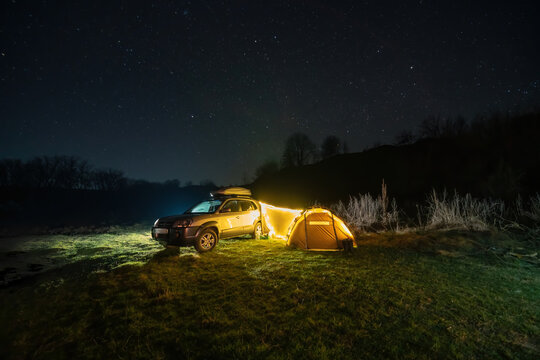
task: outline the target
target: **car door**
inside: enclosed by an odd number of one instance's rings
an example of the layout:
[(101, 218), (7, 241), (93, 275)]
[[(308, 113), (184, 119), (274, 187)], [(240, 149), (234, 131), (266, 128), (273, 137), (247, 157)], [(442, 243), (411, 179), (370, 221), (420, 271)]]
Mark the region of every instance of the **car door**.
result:
[(244, 234), (252, 233), (254, 230), (254, 225), (260, 217), (260, 213), (258, 209), (256, 204), (252, 201), (248, 200), (241, 200), (240, 202), (241, 210), (240, 221), (243, 227)]
[(240, 207), (240, 203), (236, 200), (227, 200), (220, 209), (218, 215), (221, 234), (224, 237), (230, 237), (238, 235), (243, 233), (243, 225), (241, 224)]

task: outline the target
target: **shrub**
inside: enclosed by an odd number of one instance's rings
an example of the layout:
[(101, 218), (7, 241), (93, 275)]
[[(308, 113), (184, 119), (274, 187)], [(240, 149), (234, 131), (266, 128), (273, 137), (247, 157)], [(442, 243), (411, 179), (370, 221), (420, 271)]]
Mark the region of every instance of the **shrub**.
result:
[(361, 230), (368, 228), (379, 221), (379, 217), (382, 207), (380, 202), (375, 199), (369, 194), (364, 194), (357, 197), (350, 196), (348, 204), (346, 204), (340, 201), (332, 209), (349, 224)]
[(368, 230), (398, 230), (399, 226), (399, 213), (395, 199), (390, 202), (387, 196), (386, 185), (383, 180), (382, 187), (382, 191), (380, 196), (375, 198), (368, 194), (361, 194), (356, 197), (351, 196), (347, 204), (340, 201), (331, 208), (350, 225), (359, 230), (365, 231)]
[(540, 194), (537, 193), (536, 195), (531, 197), (530, 200), (530, 210), (528, 211), (523, 211), (523, 215), (527, 217), (533, 221), (535, 223), (536, 227), (540, 227)]
[(529, 199), (529, 210), (525, 209), (521, 197), (518, 196), (515, 203), (515, 212), (512, 220), (508, 220), (502, 230), (520, 233), (526, 238), (530, 240), (534, 243), (538, 243), (540, 240), (540, 194), (537, 193)]
[(428, 196), (427, 205), (423, 212), (426, 214), (426, 226), (434, 228), (456, 228), (481, 231), (486, 230), (493, 226), (497, 226), (503, 218), (505, 207), (503, 202), (498, 200), (484, 199), (475, 199), (469, 194), (462, 196), (456, 192), (450, 198), (444, 190), (440, 195), (435, 190)]

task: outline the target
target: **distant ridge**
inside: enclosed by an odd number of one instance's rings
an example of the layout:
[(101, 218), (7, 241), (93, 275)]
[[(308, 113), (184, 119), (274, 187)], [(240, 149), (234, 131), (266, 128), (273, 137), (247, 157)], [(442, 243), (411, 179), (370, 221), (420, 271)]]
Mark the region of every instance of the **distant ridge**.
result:
[(402, 202), (404, 206), (422, 201), (433, 188), (470, 193), (476, 196), (509, 199), (515, 199), (518, 193), (524, 195), (540, 191), (540, 112), (504, 119), (487, 120), (481, 127), (473, 128), (465, 134), (457, 136), (422, 139), (413, 144), (396, 146), (386, 145), (358, 153), (341, 154), (311, 165), (294, 168), (284, 169), (274, 174), (257, 179), (250, 187), (255, 197), (277, 205), (294, 207), (305, 206), (316, 201), (323, 204), (330, 204), (360, 193), (379, 194), (383, 178), (388, 186), (389, 195)]

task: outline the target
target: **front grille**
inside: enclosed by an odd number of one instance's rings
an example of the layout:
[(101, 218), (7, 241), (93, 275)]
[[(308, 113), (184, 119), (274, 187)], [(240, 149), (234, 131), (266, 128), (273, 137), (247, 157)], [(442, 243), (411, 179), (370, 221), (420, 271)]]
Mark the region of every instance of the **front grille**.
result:
[(157, 227), (168, 228), (172, 226), (173, 222), (174, 221), (159, 221), (157, 225)]

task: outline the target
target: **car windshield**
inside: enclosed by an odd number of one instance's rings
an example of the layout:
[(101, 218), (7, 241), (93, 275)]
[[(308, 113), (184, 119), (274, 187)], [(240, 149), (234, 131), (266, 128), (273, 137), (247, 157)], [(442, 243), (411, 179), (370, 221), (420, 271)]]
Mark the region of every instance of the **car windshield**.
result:
[(220, 200), (207, 200), (209, 201), (204, 201), (199, 203), (187, 211), (185, 212), (188, 213), (214, 213), (222, 203), (222, 201)]

